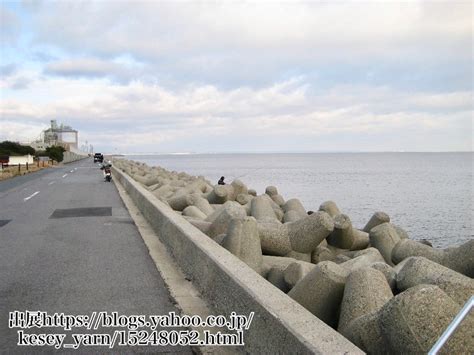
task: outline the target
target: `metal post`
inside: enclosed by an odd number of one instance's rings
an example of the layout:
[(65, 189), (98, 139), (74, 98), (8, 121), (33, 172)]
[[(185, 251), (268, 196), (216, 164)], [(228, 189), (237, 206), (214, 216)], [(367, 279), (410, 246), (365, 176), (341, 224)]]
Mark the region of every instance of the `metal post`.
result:
[(19, 162), (18, 167), (18, 172), (21, 173), (21, 165)]
[(429, 351), (428, 355), (436, 355), (446, 342), (462, 321), (474, 306), (474, 296), (471, 297), (454, 319), (449, 325), (438, 340), (433, 346), (431, 350)]
[(26, 170), (28, 171), (29, 170), (28, 167), (28, 162), (26, 162)]

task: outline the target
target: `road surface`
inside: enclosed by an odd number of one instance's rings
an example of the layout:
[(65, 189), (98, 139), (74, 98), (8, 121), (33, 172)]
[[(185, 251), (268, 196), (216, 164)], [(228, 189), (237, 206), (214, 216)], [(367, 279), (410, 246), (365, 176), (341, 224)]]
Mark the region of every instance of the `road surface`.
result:
[[(44, 311), (50, 314), (58, 313), (92, 316), (93, 312), (107, 311), (125, 315), (159, 315), (174, 311), (178, 313), (138, 231), (122, 202), (114, 184), (103, 181), (102, 173), (90, 158), (81, 161), (6, 181), (0, 182), (0, 353), (15, 353), (50, 352), (54, 350), (50, 347), (18, 347), (19, 336), (17, 332), (21, 328), (9, 329), (8, 324), (10, 311)], [(116, 345), (112, 352), (191, 353), (190, 347), (157, 346), (153, 347), (120, 347)], [(64, 343), (73, 343), (71, 333), (104, 333), (123, 328), (103, 329), (92, 331), (80, 328), (71, 331), (55, 328), (33, 328), (24, 330), (25, 333), (67, 333)], [(75, 351), (61, 348), (61, 352), (86, 353), (107, 353), (107, 347), (82, 347)]]

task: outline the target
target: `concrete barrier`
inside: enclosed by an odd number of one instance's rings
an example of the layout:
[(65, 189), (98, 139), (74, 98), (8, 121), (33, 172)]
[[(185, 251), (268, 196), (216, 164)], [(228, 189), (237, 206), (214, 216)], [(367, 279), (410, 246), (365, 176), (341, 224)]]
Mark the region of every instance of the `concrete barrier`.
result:
[(215, 242), (159, 200), (149, 191), (113, 166), (114, 178), (120, 182), (179, 264), (183, 271), (192, 281), (216, 312), (227, 315), (234, 311), (238, 314), (247, 315), (251, 312), (256, 312), (249, 330), (245, 331), (244, 336), (245, 345), (243, 351), (256, 354), (263, 353), (322, 354), (345, 353), (362, 354), (363, 352), (341, 335), (314, 316), (308, 311), (265, 280), (247, 265)]
[(77, 154), (69, 151), (65, 151), (63, 154), (63, 159), (62, 163), (66, 164), (69, 163), (80, 160), (88, 158), (88, 155), (84, 154), (84, 155)]

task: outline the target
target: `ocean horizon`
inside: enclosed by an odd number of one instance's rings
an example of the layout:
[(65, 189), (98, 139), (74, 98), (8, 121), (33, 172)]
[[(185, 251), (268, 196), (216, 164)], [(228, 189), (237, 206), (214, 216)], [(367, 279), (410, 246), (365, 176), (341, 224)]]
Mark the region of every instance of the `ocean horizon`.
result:
[(437, 247), (446, 247), (460, 244), (474, 238), (472, 224), (473, 216), (472, 169), (473, 152), (337, 152), (327, 153), (215, 153), (183, 154), (138, 154), (124, 155), (128, 159), (143, 162), (151, 166), (160, 166), (166, 169), (205, 177), (214, 185), (221, 176), (225, 176), (228, 183), (235, 179), (240, 179), (250, 188), (256, 189), (258, 194), (264, 193), (266, 186), (275, 185), (285, 200), (299, 198), (307, 210), (317, 210), (320, 204), (328, 200), (334, 200), (342, 212), (348, 215), (356, 228), (362, 228), (374, 212), (383, 211), (389, 214), (392, 222), (407, 230), (411, 238), (416, 240), (427, 239)]

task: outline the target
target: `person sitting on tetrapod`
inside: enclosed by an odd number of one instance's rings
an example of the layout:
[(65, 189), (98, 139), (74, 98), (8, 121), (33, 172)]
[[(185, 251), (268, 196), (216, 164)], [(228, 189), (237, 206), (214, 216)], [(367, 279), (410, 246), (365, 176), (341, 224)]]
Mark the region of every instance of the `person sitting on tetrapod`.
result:
[(226, 183), (224, 181), (225, 177), (223, 176), (222, 175), (218, 182), (218, 185), (225, 185)]

